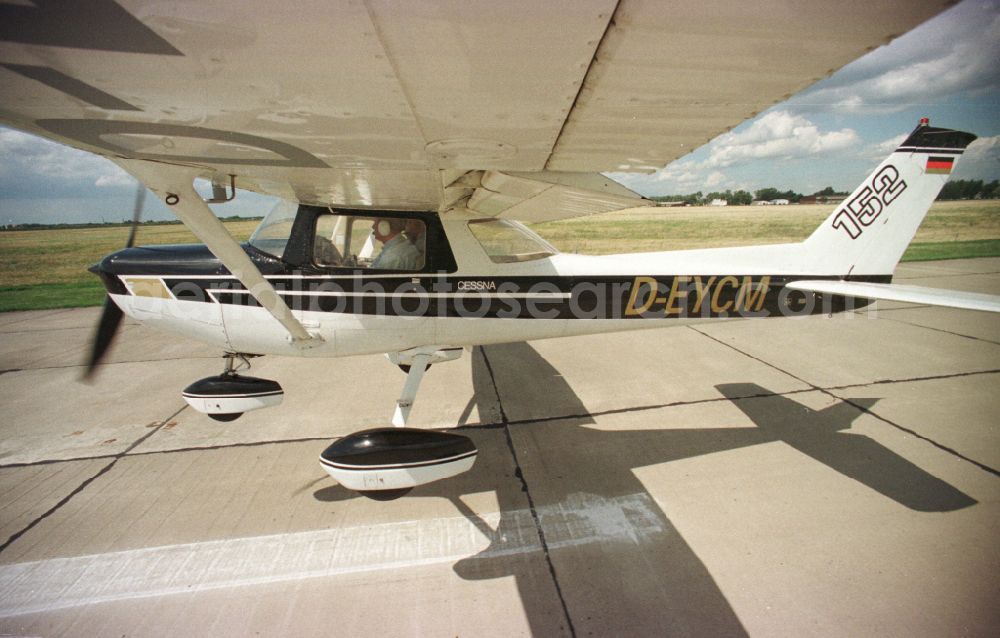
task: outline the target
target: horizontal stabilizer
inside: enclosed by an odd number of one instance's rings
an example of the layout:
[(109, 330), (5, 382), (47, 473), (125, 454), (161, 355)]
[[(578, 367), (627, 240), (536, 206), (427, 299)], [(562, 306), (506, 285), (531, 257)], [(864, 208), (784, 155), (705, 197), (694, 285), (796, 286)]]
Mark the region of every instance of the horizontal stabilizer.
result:
[(915, 286), (870, 283), (847, 281), (815, 280), (802, 280), (786, 284), (789, 289), (835, 295), (930, 305), (994, 312), (1000, 312), (1000, 296)]

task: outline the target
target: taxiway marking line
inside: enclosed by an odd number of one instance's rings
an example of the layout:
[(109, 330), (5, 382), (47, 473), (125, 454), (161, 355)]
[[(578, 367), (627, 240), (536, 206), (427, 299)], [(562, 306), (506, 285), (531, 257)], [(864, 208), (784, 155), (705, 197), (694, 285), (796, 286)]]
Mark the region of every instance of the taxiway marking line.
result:
[[(542, 551), (533, 513), (528, 509), (479, 515), (475, 521), (463, 516), (381, 524), (179, 544), (64, 558), (0, 565), (0, 618), (115, 601), (146, 598), (385, 570), (393, 570), (470, 560), (481, 561)], [(646, 493), (609, 498), (577, 493), (558, 504), (537, 508), (536, 514), (545, 528), (548, 549), (611, 542), (640, 543), (646, 539), (668, 533), (655, 501)]]

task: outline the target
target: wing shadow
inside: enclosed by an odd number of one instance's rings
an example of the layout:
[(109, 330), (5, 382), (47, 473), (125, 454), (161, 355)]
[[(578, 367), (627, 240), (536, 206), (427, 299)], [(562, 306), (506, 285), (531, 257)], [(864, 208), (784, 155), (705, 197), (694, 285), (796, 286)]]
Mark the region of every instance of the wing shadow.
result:
[[(522, 423), (505, 428), (462, 428), (480, 449), (480, 459), (470, 473), (412, 490), (411, 497), (445, 497), (489, 540), (487, 549), (453, 564), (454, 572), (469, 582), (513, 577), (533, 634), (568, 633), (567, 620), (576, 632), (744, 636), (747, 632), (708, 569), (635, 475), (634, 469), (778, 440), (907, 507), (920, 511), (949, 511), (975, 504), (974, 500), (865, 436), (850, 432), (853, 421), (864, 412), (844, 401), (817, 411), (751, 383), (719, 385), (718, 390), (754, 422), (756, 427), (660, 429), (655, 422), (640, 430), (599, 430), (585, 406), (559, 372), (528, 344), (516, 343), (474, 350), (472, 370), (475, 395), (468, 410), (477, 407), (480, 414), (501, 414), (501, 407), (543, 401), (553, 415), (583, 416)], [(461, 497), (486, 491), (495, 492), (500, 514), (499, 523), (485, 522)], [(320, 500), (342, 500), (357, 496), (334, 485), (314, 493)], [(531, 491), (532, 509), (522, 487), (522, 470)], [(520, 465), (516, 465), (506, 439), (509, 432)], [(858, 406), (872, 407), (874, 400), (852, 399)], [(600, 512), (600, 520), (587, 520), (588, 512)], [(541, 451), (542, 458), (526, 458), (532, 450)], [(618, 522), (610, 531), (603, 527), (609, 520)]]
[(975, 505), (977, 501), (867, 436), (850, 431), (854, 420), (879, 400), (868, 398), (851, 398), (820, 410), (814, 410), (788, 397), (777, 395), (756, 384), (739, 383), (716, 385), (722, 395), (730, 399), (769, 439), (781, 441), (835, 471), (854, 480), (910, 509), (923, 512), (948, 512)]

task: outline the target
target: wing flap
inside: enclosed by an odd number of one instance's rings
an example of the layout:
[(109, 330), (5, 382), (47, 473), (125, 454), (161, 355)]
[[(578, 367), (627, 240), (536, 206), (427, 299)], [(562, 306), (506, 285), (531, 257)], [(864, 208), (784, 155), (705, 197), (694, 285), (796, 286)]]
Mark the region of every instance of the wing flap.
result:
[(985, 294), (915, 286), (844, 281), (816, 280), (803, 280), (785, 284), (789, 289), (827, 294), (948, 307), (993, 312), (1000, 312), (1000, 296)]
[(574, 176), (570, 179), (558, 174), (541, 173), (532, 178), (495, 171), (484, 171), (467, 204), (468, 209), (488, 216), (518, 220), (524, 222), (535, 223), (583, 216), (635, 207), (651, 206), (655, 203), (647, 200), (599, 174), (584, 176)]

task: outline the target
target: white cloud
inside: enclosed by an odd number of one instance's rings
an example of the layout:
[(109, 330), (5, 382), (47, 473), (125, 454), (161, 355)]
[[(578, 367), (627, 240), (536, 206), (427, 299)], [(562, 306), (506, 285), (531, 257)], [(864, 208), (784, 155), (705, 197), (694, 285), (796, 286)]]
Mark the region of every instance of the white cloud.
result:
[(1000, 178), (1000, 135), (978, 139), (971, 144), (960, 159), (953, 175), (954, 179), (975, 179), (992, 180)]
[[(116, 172), (101, 175), (95, 180), (94, 185), (98, 187), (112, 187), (135, 186), (137, 180), (119, 168)], [(112, 165), (113, 169), (118, 167)]]
[[(784, 111), (773, 111), (765, 114), (742, 130), (726, 133), (692, 154), (673, 163), (651, 175), (612, 174), (612, 177), (638, 192), (649, 194), (685, 194), (699, 191), (752, 190), (766, 186), (793, 187), (802, 180), (803, 172), (808, 173), (821, 160), (834, 160), (845, 157), (857, 157), (864, 144), (853, 129), (825, 131), (807, 118)], [(779, 174), (774, 167), (779, 164), (784, 167)], [(891, 153), (892, 148), (881, 154), (880, 159)]]
[(725, 183), (726, 181), (726, 177), (723, 173), (719, 171), (715, 171), (708, 175), (705, 181), (705, 188), (715, 188)]
[(0, 164), (5, 192), (29, 187), (46, 192), (59, 192), (65, 189), (81, 189), (84, 194), (87, 187), (120, 187), (134, 184), (135, 180), (106, 158), (15, 130), (0, 128), (0, 156), (5, 160)]
[(707, 167), (725, 167), (760, 159), (791, 159), (838, 151), (856, 146), (860, 142), (856, 132), (851, 129), (843, 129), (839, 131), (821, 132), (817, 126), (802, 116), (796, 116), (786, 111), (775, 111), (766, 114), (741, 133), (730, 132), (712, 141), (710, 154), (705, 163)]
[(909, 137), (909, 133), (904, 133), (879, 142), (868, 145), (861, 154), (864, 158), (874, 161), (880, 161), (884, 159), (893, 152)]

